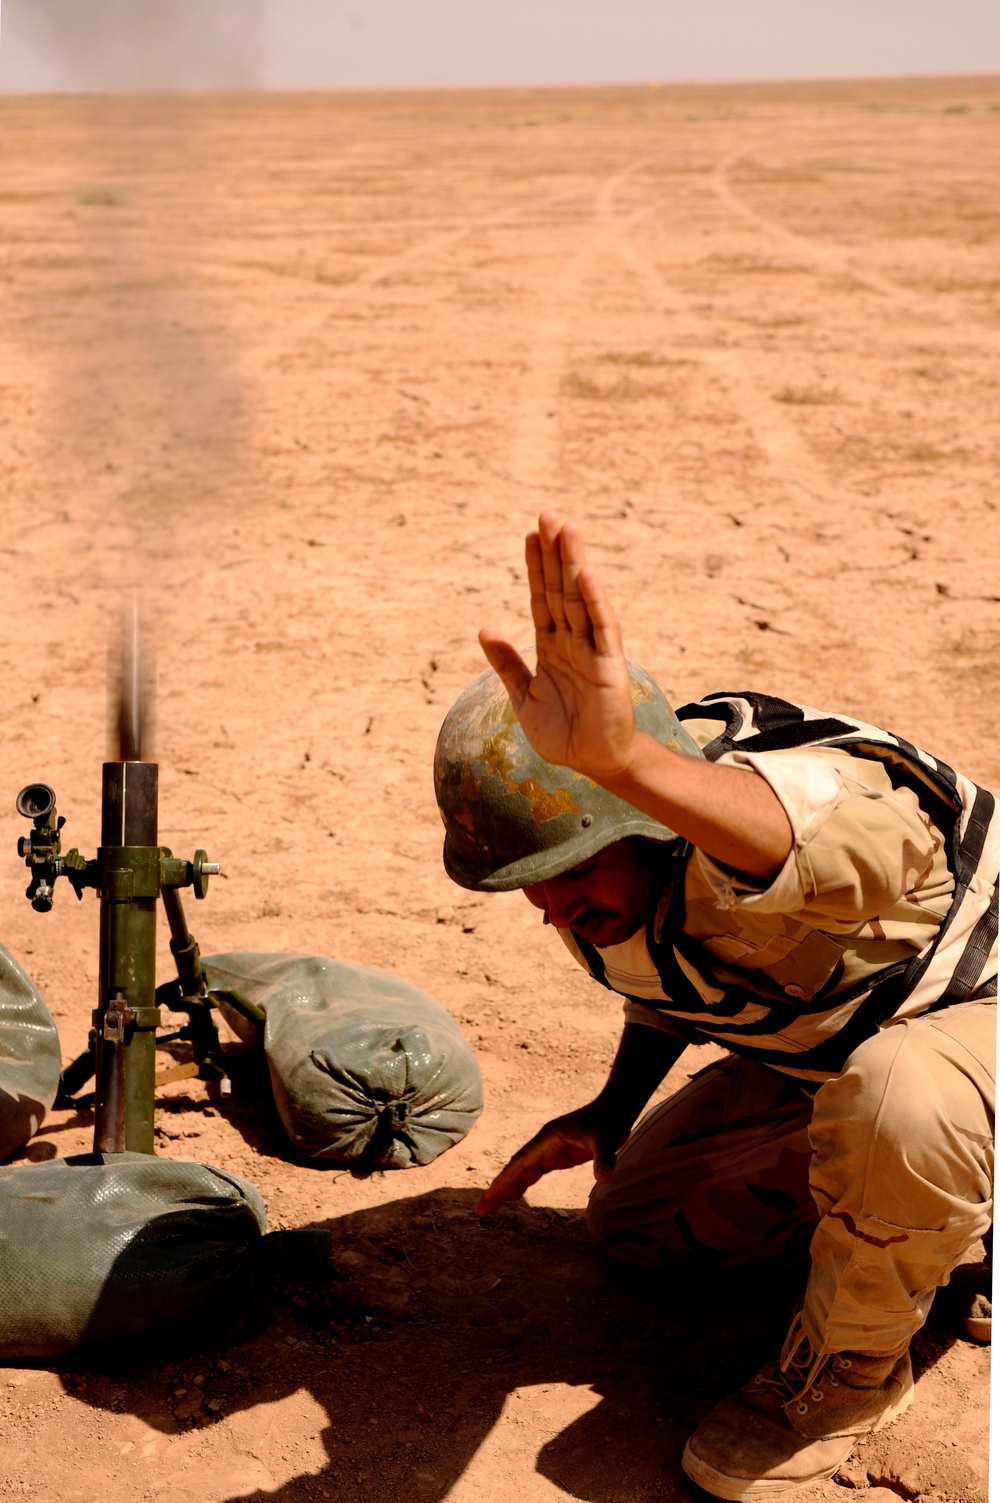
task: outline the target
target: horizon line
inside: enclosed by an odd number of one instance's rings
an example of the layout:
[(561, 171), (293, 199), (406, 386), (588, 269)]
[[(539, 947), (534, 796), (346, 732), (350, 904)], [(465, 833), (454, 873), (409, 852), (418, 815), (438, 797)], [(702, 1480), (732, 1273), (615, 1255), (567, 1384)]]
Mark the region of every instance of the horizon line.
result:
[(95, 86), (56, 90), (0, 86), (0, 100), (18, 98), (166, 97), (170, 96), (333, 95), (513, 93), (534, 91), (637, 90), (649, 92), (712, 88), (873, 84), (1000, 82), (1000, 69), (940, 73), (810, 74), (782, 74), (690, 79), (677, 79), (648, 77), (640, 79), (454, 84), (415, 84), (305, 85), (229, 84), (215, 88), (200, 86), (142, 87)]

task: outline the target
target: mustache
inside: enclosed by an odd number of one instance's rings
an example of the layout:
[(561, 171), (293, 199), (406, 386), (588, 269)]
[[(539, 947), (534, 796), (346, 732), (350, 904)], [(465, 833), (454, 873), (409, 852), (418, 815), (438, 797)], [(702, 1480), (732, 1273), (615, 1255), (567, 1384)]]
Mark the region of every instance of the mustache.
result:
[(587, 907), (572, 914), (567, 921), (571, 929), (589, 927), (609, 921), (619, 920), (622, 916), (618, 911)]

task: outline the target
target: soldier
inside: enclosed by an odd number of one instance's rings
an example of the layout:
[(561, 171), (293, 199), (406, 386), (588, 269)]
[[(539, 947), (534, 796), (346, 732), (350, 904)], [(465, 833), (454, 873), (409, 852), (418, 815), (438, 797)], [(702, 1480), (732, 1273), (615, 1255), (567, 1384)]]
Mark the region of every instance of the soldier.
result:
[[(759, 694), (713, 695), (674, 714), (656, 683), (624, 657), (617, 621), (574, 528), (545, 513), (525, 545), (537, 652), (534, 668), (499, 634), (484, 629), (479, 638), (491, 666), (457, 701), (442, 726), (435, 758), (435, 788), (446, 830), (444, 865), (455, 882), (475, 891), (523, 890), (586, 971), (625, 999), (623, 1036), (607, 1082), (594, 1101), (543, 1126), (498, 1175), (476, 1209), (489, 1215), (552, 1170), (592, 1160), (596, 1182), (587, 1213), (592, 1232), (611, 1255), (638, 1266), (679, 1270), (735, 1267), (809, 1245), (809, 1282), (780, 1354), (706, 1417), (688, 1440), (681, 1466), (708, 1493), (735, 1501), (775, 1495), (833, 1475), (861, 1436), (892, 1422), (913, 1399), (908, 1345), (956, 1263), (991, 1228), (997, 947), (997, 875), (1000, 829), (991, 795), (902, 739), (847, 716), (830, 716)], [(710, 1040), (731, 1052), (633, 1125), (686, 1044)], [(989, 1339), (983, 1315), (969, 1329)]]

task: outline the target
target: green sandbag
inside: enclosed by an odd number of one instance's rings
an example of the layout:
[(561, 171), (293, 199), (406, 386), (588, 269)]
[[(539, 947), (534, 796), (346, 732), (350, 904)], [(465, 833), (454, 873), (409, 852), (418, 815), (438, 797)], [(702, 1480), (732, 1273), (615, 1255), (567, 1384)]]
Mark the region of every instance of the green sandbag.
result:
[[(201, 958), (212, 990), (234, 992), (258, 1005), (265, 1013), (263, 1041), (277, 1109), (293, 1145), (308, 1157), (368, 1169), (426, 1165), (467, 1134), (483, 1109), (482, 1080), (474, 1054), (455, 1021), (434, 999), (390, 973), (310, 955), (239, 952)], [(224, 1005), (225, 1016), (235, 1023), (242, 1022)]]
[(44, 1002), (26, 973), (6, 948), (0, 945), (0, 1160), (6, 1160), (34, 1136), (55, 1098), (61, 1070), (61, 1050), (55, 1024)]
[(83, 1156), (0, 1170), (0, 1360), (52, 1358), (92, 1343), (139, 1343), (144, 1350), (180, 1350), (223, 1344), (238, 1338), (261, 1305), (265, 1208), (257, 1190), (234, 1175), (199, 1163), (169, 1161), (135, 1153)]

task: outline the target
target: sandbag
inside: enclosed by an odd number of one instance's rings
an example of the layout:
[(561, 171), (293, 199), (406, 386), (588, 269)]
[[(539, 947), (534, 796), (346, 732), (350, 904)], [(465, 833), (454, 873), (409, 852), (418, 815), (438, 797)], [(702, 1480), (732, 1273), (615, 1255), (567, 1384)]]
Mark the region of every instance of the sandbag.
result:
[(0, 945), (0, 1160), (6, 1160), (34, 1136), (55, 1098), (61, 1069), (61, 1051), (55, 1023), (40, 995), (23, 969), (6, 948)]
[(140, 1346), (145, 1351), (203, 1348), (236, 1340), (259, 1310), (264, 1264), (262, 1246), (266, 1220), (263, 1201), (254, 1187), (231, 1174), (206, 1165), (127, 1154), (93, 1154), (0, 1170), (0, 1360), (58, 1357), (82, 1345), (114, 1343)]
[[(482, 1111), (482, 1080), (475, 1056), (455, 1021), (433, 998), (390, 973), (310, 955), (240, 952), (201, 957), (211, 989), (233, 991), (258, 1005), (265, 1013), (262, 1045), (266, 1055), (277, 1109), (289, 1138), (298, 1150), (312, 1158), (364, 1168), (401, 1168), (427, 1164), (467, 1134)], [(246, 1035), (242, 1019), (223, 1003), (224, 1014)]]

